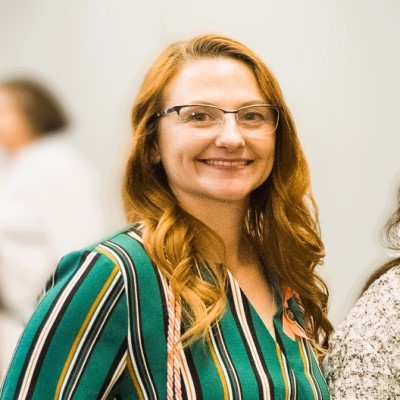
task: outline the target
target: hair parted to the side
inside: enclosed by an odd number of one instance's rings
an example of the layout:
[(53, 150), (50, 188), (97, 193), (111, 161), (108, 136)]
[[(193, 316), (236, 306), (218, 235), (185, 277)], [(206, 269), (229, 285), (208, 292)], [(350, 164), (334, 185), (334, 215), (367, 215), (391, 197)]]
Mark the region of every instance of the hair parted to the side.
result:
[[(313, 340), (316, 348), (323, 351), (333, 327), (327, 318), (328, 291), (325, 284), (314, 270), (324, 257), (324, 250), (320, 235), (317, 211), (310, 189), (309, 170), (296, 131), (292, 117), (284, 101), (281, 90), (274, 76), (262, 60), (246, 46), (231, 38), (219, 35), (201, 35), (188, 41), (172, 44), (162, 53), (147, 72), (133, 107), (132, 116), (134, 139), (130, 157), (127, 166), (124, 187), (124, 205), (129, 221), (144, 221), (144, 245), (151, 258), (170, 281), (173, 288), (182, 298), (183, 316), (191, 325), (184, 338), (191, 340), (206, 336), (209, 327), (222, 316), (226, 303), (226, 287), (227, 271), (218, 264), (217, 254), (223, 253), (223, 245), (209, 229), (181, 208), (170, 189), (162, 165), (154, 165), (154, 148), (158, 130), (158, 120), (151, 117), (166, 106), (163, 102), (164, 90), (186, 63), (205, 58), (225, 57), (241, 61), (250, 67), (268, 103), (275, 104), (280, 108), (280, 119), (276, 134), (276, 144), (274, 165), (270, 177), (252, 193), (244, 230), (253, 240), (270, 275), (277, 279), (283, 287), (287, 286), (297, 292), (303, 307), (308, 334)], [(201, 279), (195, 265), (198, 260), (207, 261), (205, 268), (208, 279)]]
[(60, 132), (66, 128), (69, 122), (63, 109), (53, 93), (42, 84), (35, 80), (28, 78), (21, 78), (20, 77), (7, 79), (0, 82), (0, 86), (4, 87), (12, 94), (15, 99), (17, 106), (28, 122), (36, 136), (47, 136)]

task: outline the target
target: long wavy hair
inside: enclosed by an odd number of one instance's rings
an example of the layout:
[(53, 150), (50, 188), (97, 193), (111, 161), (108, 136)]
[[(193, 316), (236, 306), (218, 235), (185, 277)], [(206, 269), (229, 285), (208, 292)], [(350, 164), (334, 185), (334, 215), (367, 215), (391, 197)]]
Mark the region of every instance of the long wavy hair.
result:
[[(387, 248), (399, 252), (400, 250), (400, 190), (399, 188), (397, 198), (397, 209), (391, 217), (387, 222), (384, 229), (383, 240), (384, 243)], [(387, 272), (392, 268), (400, 265), (400, 257), (399, 255), (389, 260), (384, 264), (380, 267), (374, 271), (365, 284), (361, 292), (361, 295), (367, 290), (372, 283)]]
[(221, 35), (201, 35), (187, 41), (175, 43), (166, 48), (149, 69), (140, 88), (132, 110), (133, 144), (127, 165), (124, 186), (124, 206), (129, 221), (142, 221), (144, 225), (144, 245), (153, 261), (170, 281), (173, 289), (182, 299), (183, 315), (189, 327), (184, 336), (187, 342), (206, 336), (210, 326), (220, 318), (225, 310), (227, 273), (226, 268), (221, 268), (219, 256), (224, 250), (222, 242), (209, 228), (181, 208), (170, 188), (161, 164), (154, 165), (154, 150), (160, 122), (152, 116), (165, 107), (163, 95), (166, 87), (186, 64), (200, 59), (222, 57), (241, 61), (251, 69), (267, 102), (279, 106), (280, 118), (276, 134), (274, 166), (268, 179), (252, 193), (243, 229), (257, 249), (269, 276), (278, 281), (282, 288), (289, 287), (297, 293), (303, 308), (307, 331), (316, 348), (325, 350), (332, 326), (327, 317), (328, 289), (315, 270), (324, 256), (324, 249), (320, 234), (317, 209), (310, 190), (309, 170), (297, 135), (296, 128), (277, 81), (267, 66), (254, 52), (238, 41)]

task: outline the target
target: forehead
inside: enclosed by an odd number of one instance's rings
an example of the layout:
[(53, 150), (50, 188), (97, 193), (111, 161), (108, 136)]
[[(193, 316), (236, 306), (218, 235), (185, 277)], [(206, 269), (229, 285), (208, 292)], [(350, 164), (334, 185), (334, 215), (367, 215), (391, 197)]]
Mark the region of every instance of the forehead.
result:
[(176, 105), (175, 102), (192, 102), (199, 101), (217, 105), (221, 105), (228, 106), (227, 102), (232, 103), (236, 103), (247, 102), (253, 100), (263, 101), (266, 96), (261, 90), (254, 74), (248, 65), (241, 61), (225, 57), (205, 58), (186, 62), (164, 90), (164, 101), (165, 105)]

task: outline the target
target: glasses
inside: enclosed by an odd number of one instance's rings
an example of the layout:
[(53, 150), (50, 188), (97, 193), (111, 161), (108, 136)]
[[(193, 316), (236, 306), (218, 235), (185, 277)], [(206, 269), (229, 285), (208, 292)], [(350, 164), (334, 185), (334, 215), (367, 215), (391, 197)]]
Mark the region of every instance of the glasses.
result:
[(244, 133), (255, 136), (263, 136), (271, 134), (277, 129), (279, 118), (279, 110), (277, 106), (268, 104), (258, 104), (245, 106), (235, 110), (225, 110), (213, 105), (202, 105), (195, 104), (193, 105), (185, 105), (175, 106), (161, 111), (154, 115), (155, 118), (163, 117), (176, 112), (178, 118), (177, 122), (188, 128), (192, 132), (198, 134), (215, 134), (219, 132), (225, 120), (225, 114), (235, 114), (237, 123)]

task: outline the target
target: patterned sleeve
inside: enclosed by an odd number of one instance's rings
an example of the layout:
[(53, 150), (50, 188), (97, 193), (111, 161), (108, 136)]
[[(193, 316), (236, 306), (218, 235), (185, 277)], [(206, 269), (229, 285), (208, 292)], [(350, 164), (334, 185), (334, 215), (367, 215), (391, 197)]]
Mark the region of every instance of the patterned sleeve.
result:
[(4, 383), (0, 396), (1, 400), (32, 399), (65, 399), (69, 398), (86, 400), (107, 398), (110, 393), (115, 391), (116, 383), (123, 372), (126, 363), (127, 345), (127, 308), (122, 275), (120, 269), (107, 257), (94, 251), (81, 251), (69, 254), (62, 259), (56, 271), (53, 282), (37, 307), (22, 335)]
[(377, 280), (359, 300), (344, 322), (337, 329), (331, 340), (331, 351), (328, 357), (328, 374), (327, 379), (333, 400), (360, 399), (364, 400), (395, 399), (400, 399), (400, 332), (399, 328), (400, 310), (400, 273), (398, 267)]

